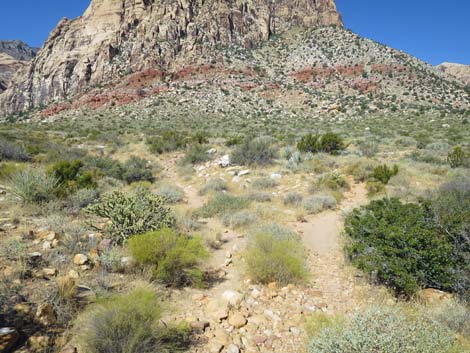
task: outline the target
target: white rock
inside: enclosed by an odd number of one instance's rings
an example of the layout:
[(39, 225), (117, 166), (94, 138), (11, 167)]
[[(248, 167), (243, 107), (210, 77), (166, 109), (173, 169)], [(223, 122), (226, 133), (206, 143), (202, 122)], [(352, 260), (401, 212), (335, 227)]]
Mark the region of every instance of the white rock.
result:
[(229, 303), (230, 305), (235, 306), (241, 303), (241, 302), (243, 298), (242, 294), (236, 291), (230, 290), (226, 290), (222, 295), (223, 299)]
[(217, 163), (220, 167), (225, 168), (229, 166), (230, 164), (230, 156), (228, 155), (223, 155), (217, 162)]
[(227, 353), (240, 353), (240, 351), (239, 347), (234, 344), (230, 344), (227, 348)]
[(250, 170), (246, 169), (247, 170), (243, 170), (238, 173), (238, 176), (241, 176), (239, 177), (244, 176), (250, 174)]

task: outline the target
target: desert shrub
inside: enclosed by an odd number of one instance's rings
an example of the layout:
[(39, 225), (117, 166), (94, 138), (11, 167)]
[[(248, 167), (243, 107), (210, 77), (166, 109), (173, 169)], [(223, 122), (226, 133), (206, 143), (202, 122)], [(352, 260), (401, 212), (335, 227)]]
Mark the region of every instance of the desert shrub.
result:
[(73, 210), (78, 211), (81, 209), (86, 207), (99, 199), (99, 192), (95, 189), (90, 189), (86, 188), (84, 189), (80, 189), (68, 197), (67, 202), (68, 207)]
[(272, 199), (272, 195), (266, 192), (252, 192), (244, 196), (248, 199), (248, 200), (256, 202), (270, 202)]
[(466, 304), (454, 300), (450, 300), (440, 304), (441, 305), (436, 305), (426, 311), (426, 313), (430, 318), (454, 331), (470, 342), (470, 307)]
[(297, 145), (298, 150), (302, 152), (318, 153), (321, 152), (331, 154), (337, 154), (346, 148), (346, 146), (341, 136), (335, 133), (329, 132), (325, 134), (320, 136), (320, 135), (307, 134), (301, 138)]
[(20, 161), (25, 162), (30, 160), (31, 158), (30, 154), (27, 152), (23, 146), (1, 139), (0, 140), (0, 160), (13, 161)]
[(38, 203), (47, 202), (55, 198), (56, 192), (60, 185), (59, 181), (55, 176), (47, 174), (44, 170), (37, 168), (28, 168), (11, 176), (8, 181), (10, 191), (24, 202), (29, 203)]
[(429, 221), (431, 216), (428, 211), (418, 204), (403, 204), (397, 199), (384, 199), (372, 202), (368, 205), (355, 210), (346, 217), (345, 230), (351, 241), (347, 248), (347, 252), (353, 264), (362, 270), (374, 276), (376, 280), (389, 286), (398, 294), (410, 296), (423, 287), (429, 287), (450, 290), (454, 282), (454, 263), (452, 250), (452, 245), (447, 236), (437, 230), (435, 225)]
[(184, 157), (182, 158), (181, 163), (184, 164), (189, 164), (193, 165), (205, 162), (209, 160), (210, 159), (210, 155), (208, 151), (210, 147), (208, 145), (198, 144), (193, 144), (188, 148)]
[(372, 174), (372, 178), (380, 182), (385, 185), (388, 184), (389, 180), (394, 176), (398, 174), (399, 170), (398, 166), (396, 165), (390, 168), (385, 164), (377, 166), (373, 171)]
[(357, 313), (347, 322), (327, 322), (322, 329), (313, 336), (308, 349), (308, 353), (329, 353), (333, 352), (342, 353), (432, 353), (436, 352), (449, 353), (455, 353), (459, 351), (454, 332), (423, 315), (409, 313), (398, 307), (374, 307), (362, 312)]
[(348, 166), (347, 166), (346, 170), (347, 174), (348, 174), (352, 175), (355, 181), (358, 182), (363, 182), (367, 180), (370, 176), (375, 168), (374, 164), (367, 161), (361, 160), (359, 161)]
[(171, 204), (175, 204), (180, 202), (183, 201), (185, 194), (183, 190), (183, 189), (176, 185), (166, 184), (161, 184), (158, 188), (156, 194), (161, 197), (165, 198), (166, 202)]
[(7, 180), (7, 181), (14, 175), (19, 173), (27, 168), (27, 165), (22, 163), (10, 162), (1, 162), (0, 165), (0, 179), (3, 180)]
[(212, 191), (219, 192), (227, 191), (228, 190), (228, 186), (227, 182), (223, 179), (219, 178), (214, 178), (216, 179), (211, 179), (199, 190), (199, 194), (201, 195), (205, 195), (210, 192)]
[(310, 133), (301, 138), (299, 142), (297, 144), (297, 149), (302, 152), (309, 152), (314, 153), (318, 152), (318, 147), (317, 147), (320, 137), (321, 136)]
[(151, 153), (157, 154), (161, 154), (166, 152), (170, 152), (182, 149), (186, 147), (187, 143), (187, 139), (185, 135), (177, 133), (173, 131), (167, 131), (162, 133), (158, 136), (153, 136), (148, 138), (146, 142), (148, 146)]
[(222, 193), (218, 193), (196, 212), (203, 217), (223, 216), (226, 214), (241, 210), (248, 207), (250, 202), (247, 198), (234, 196)]
[(452, 168), (465, 167), (470, 167), (470, 153), (466, 151), (460, 146), (455, 146), (453, 150), (449, 152), (447, 156), (447, 160), (449, 164)]
[(316, 195), (305, 198), (302, 202), (302, 206), (308, 213), (312, 214), (320, 212), (327, 209), (334, 209), (337, 204), (336, 200), (333, 196), (329, 195)]
[(161, 197), (139, 188), (135, 192), (127, 194), (119, 191), (116, 191), (106, 196), (99, 202), (88, 207), (87, 211), (100, 217), (104, 217), (111, 220), (111, 226), (107, 229), (116, 243), (120, 244), (127, 240), (131, 235), (140, 234), (153, 230), (157, 230), (163, 227), (172, 227), (175, 223), (175, 218), (170, 209), (165, 206), (165, 199)]
[(59, 181), (60, 185), (57, 191), (59, 196), (64, 196), (74, 192), (75, 191), (84, 188), (96, 188), (97, 185), (91, 173), (83, 170), (84, 163), (80, 160), (76, 160), (74, 161), (60, 161), (56, 163), (49, 169), (49, 173)]
[(328, 173), (323, 175), (311, 185), (310, 190), (313, 193), (324, 189), (328, 189), (333, 191), (348, 190), (349, 186), (348, 182), (342, 174), (337, 171), (332, 171), (334, 172)]
[(335, 133), (330, 132), (321, 136), (318, 143), (318, 151), (321, 152), (332, 154), (338, 154), (338, 153), (346, 148), (346, 146), (344, 142), (342, 137)]
[(106, 251), (100, 252), (99, 256), (99, 260), (101, 267), (105, 270), (110, 273), (119, 273), (124, 271), (124, 267), (122, 263), (123, 253), (123, 248), (115, 246), (110, 249)]
[(253, 185), (254, 188), (263, 190), (264, 189), (268, 189), (276, 187), (279, 185), (278, 181), (272, 178), (259, 178), (254, 180), (252, 185)]
[(359, 144), (359, 150), (361, 151), (362, 155), (369, 158), (375, 156), (379, 150), (379, 146), (377, 142), (373, 140), (367, 139), (368, 140), (361, 141)]
[(169, 326), (161, 324), (162, 306), (154, 291), (146, 288), (138, 288), (126, 294), (113, 296), (106, 298), (91, 306), (79, 319), (76, 325), (77, 341), (80, 348), (88, 353), (136, 353), (152, 353), (156, 352), (169, 353), (182, 351), (186, 350), (190, 340), (190, 330), (186, 325)]
[(290, 193), (286, 194), (283, 200), (284, 205), (289, 205), (298, 206), (302, 203), (303, 199), (303, 195), (299, 193), (295, 192), (288, 192)]
[(251, 212), (246, 210), (242, 210), (234, 213), (228, 214), (226, 214), (223, 218), (223, 223), (225, 226), (229, 226), (233, 228), (245, 227), (254, 223), (257, 219), (256, 215), (255, 215)]
[(141, 158), (136, 156), (132, 156), (123, 164), (122, 169), (122, 174), (120, 178), (130, 184), (134, 182), (144, 181), (153, 182), (155, 178), (153, 175), (152, 168), (147, 161)]
[(87, 170), (96, 171), (109, 177), (116, 179), (121, 179), (123, 172), (123, 167), (121, 163), (108, 157), (96, 156), (88, 156), (83, 159), (84, 166)]
[(241, 144), (237, 145), (234, 149), (232, 153), (231, 158), (232, 163), (240, 165), (267, 165), (272, 164), (274, 160), (277, 156), (277, 150), (274, 146), (274, 142), (271, 138), (265, 137), (260, 137), (256, 138), (248, 138)]
[(134, 236), (129, 240), (129, 246), (133, 257), (140, 263), (151, 267), (155, 278), (168, 285), (174, 286), (178, 287), (191, 284), (201, 284), (203, 279), (203, 272), (199, 269), (200, 262), (209, 256), (201, 237), (191, 237), (178, 233), (171, 229), (167, 228), (161, 230)]
[(250, 235), (247, 247), (245, 253), (245, 259), (248, 273), (252, 279), (258, 282), (263, 283), (277, 282), (283, 285), (291, 283), (296, 283), (304, 281), (308, 276), (308, 272), (305, 261), (305, 250), (299, 237), (278, 227), (272, 229), (266, 228), (255, 231)]
[(453, 257), (456, 263), (454, 269), (456, 280), (452, 289), (461, 295), (463, 299), (470, 301), (470, 241), (469, 237), (470, 233), (470, 182), (468, 178), (464, 176), (460, 176), (442, 185), (429, 202), (429, 207), (431, 208), (436, 225), (443, 233), (448, 234), (453, 245)]

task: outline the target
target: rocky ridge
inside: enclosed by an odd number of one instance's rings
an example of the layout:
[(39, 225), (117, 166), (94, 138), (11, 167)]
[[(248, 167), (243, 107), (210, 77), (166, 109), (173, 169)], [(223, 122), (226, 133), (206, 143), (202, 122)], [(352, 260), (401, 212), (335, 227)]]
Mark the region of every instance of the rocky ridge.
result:
[(470, 85), (470, 65), (467, 65), (455, 63), (450, 63), (446, 62), (437, 66), (438, 69), (449, 74), (454, 76), (460, 80), (468, 85)]
[(22, 41), (16, 40), (12, 41), (0, 41), (0, 93), (6, 90), (13, 75), (21, 68), (27, 66), (27, 62), (31, 60), (35, 55), (37, 51), (36, 49), (30, 47)]
[(251, 48), (288, 28), (298, 26), (306, 28), (329, 25), (343, 25), (333, 0), (281, 0), (274, 3), (266, 0), (207, 1), (195, 0), (169, 1), (131, 0), (93, 0), (84, 15), (74, 20), (63, 19), (52, 32), (31, 65), (20, 72), (14, 80), (14, 84), (1, 99), (1, 110), (8, 113), (24, 110), (42, 105), (65, 100), (96, 86), (131, 73), (149, 69), (172, 71), (192, 63), (210, 63), (217, 59), (217, 48), (233, 44), (246, 48)]

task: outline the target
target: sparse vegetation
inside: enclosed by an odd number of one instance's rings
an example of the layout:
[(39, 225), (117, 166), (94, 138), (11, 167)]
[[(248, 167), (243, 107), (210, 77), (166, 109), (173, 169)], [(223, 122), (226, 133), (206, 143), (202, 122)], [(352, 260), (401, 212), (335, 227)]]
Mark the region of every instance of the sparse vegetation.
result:
[(160, 323), (163, 308), (153, 289), (143, 287), (122, 295), (115, 295), (104, 299), (95, 304), (81, 315), (76, 327), (80, 347), (90, 353), (128, 353), (139, 352), (143, 353), (164, 352), (176, 352), (186, 350), (190, 342), (190, 330), (186, 325), (180, 324), (167, 326)]
[(196, 285), (201, 285), (203, 280), (203, 272), (199, 269), (200, 262), (209, 256), (200, 237), (189, 237), (179, 233), (169, 228), (162, 228), (161, 230), (150, 232), (132, 237), (129, 241), (129, 246), (132, 254), (135, 259), (142, 264), (150, 266), (154, 277), (158, 280), (169, 285), (178, 287), (191, 284)]
[(285, 285), (291, 283), (296, 283), (304, 281), (307, 277), (308, 273), (305, 262), (305, 251), (299, 238), (295, 234), (278, 227), (271, 227), (253, 231), (246, 250), (245, 257), (248, 273), (253, 280), (262, 283), (276, 282)]

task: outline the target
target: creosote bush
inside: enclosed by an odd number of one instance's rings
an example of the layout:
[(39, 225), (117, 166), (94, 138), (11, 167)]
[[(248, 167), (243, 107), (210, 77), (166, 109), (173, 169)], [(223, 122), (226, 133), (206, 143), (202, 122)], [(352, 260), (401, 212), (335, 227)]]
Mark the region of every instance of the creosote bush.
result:
[(183, 189), (176, 185), (168, 184), (161, 184), (158, 188), (157, 192), (155, 193), (159, 196), (164, 197), (167, 203), (171, 204), (175, 204), (183, 201), (185, 194)]
[(173, 131), (166, 131), (157, 136), (153, 136), (148, 138), (146, 142), (148, 146), (151, 153), (158, 154), (162, 154), (162, 153), (174, 151), (185, 148), (187, 144), (187, 138), (182, 134), (177, 133)]
[(385, 199), (372, 202), (368, 205), (355, 210), (347, 217), (345, 227), (346, 233), (352, 241), (346, 249), (354, 265), (375, 277), (380, 282), (384, 283), (394, 289), (396, 293), (410, 296), (416, 293), (421, 287), (431, 287), (446, 290), (451, 290), (455, 280), (452, 247), (447, 235), (438, 231), (434, 223), (430, 221), (431, 216), (427, 210), (418, 204), (403, 204), (397, 199)]
[(296, 283), (304, 281), (308, 276), (308, 272), (305, 261), (305, 250), (301, 241), (296, 234), (275, 226), (254, 231), (250, 236), (245, 255), (245, 259), (248, 273), (254, 281), (266, 284), (272, 282), (277, 282), (283, 285), (291, 283)]
[(168, 285), (178, 287), (191, 284), (196, 285), (202, 284), (203, 274), (199, 267), (201, 261), (208, 257), (208, 253), (201, 237), (190, 237), (168, 228), (163, 228), (161, 230), (134, 236), (129, 240), (129, 247), (134, 258), (143, 265), (151, 266), (155, 278), (160, 281)]
[(453, 150), (449, 152), (447, 156), (447, 160), (450, 165), (452, 168), (465, 167), (470, 167), (470, 152), (466, 151), (460, 146), (455, 146)]
[(164, 227), (172, 227), (175, 223), (175, 218), (170, 209), (165, 206), (165, 199), (150, 192), (142, 188), (138, 188), (134, 193), (124, 193), (120, 191), (116, 191), (106, 196), (99, 202), (88, 207), (87, 211), (100, 217), (109, 218), (112, 223), (108, 230), (116, 243), (120, 244), (126, 241), (130, 236), (147, 232), (153, 230), (158, 230)]
[(385, 185), (387, 185), (390, 180), (393, 176), (397, 175), (399, 171), (399, 169), (397, 165), (395, 165), (391, 168), (385, 164), (375, 167), (374, 169), (371, 176), (376, 181), (380, 182)]
[(7, 161), (16, 161), (25, 162), (30, 160), (31, 158), (30, 154), (26, 151), (24, 147), (15, 143), (0, 139), (0, 161), (4, 160)]
[(231, 160), (233, 164), (244, 165), (256, 165), (260, 166), (272, 164), (275, 158), (277, 158), (277, 148), (274, 147), (274, 142), (271, 138), (265, 137), (259, 137), (257, 138), (247, 138), (243, 143), (236, 146), (233, 151), (231, 156)]
[(304, 136), (300, 140), (297, 145), (298, 150), (302, 152), (319, 153), (321, 152), (326, 153), (333, 154), (333, 155), (337, 154), (346, 148), (345, 144), (342, 137), (336, 133), (328, 132), (327, 134), (321, 135), (308, 134)]
[(399, 307), (372, 307), (363, 312), (356, 313), (349, 321), (325, 320), (318, 331), (314, 333), (308, 349), (309, 353), (422, 353), (453, 353), (462, 352), (462, 348), (456, 339), (455, 333), (446, 327), (418, 312), (410, 312)]
[(141, 158), (136, 156), (132, 156), (121, 166), (122, 172), (120, 178), (130, 184), (134, 182), (144, 181), (153, 182), (155, 179), (153, 175), (152, 168), (147, 161)]
[(76, 325), (77, 339), (80, 348), (88, 353), (156, 353), (170, 353), (186, 351), (190, 343), (190, 330), (187, 325), (181, 324), (168, 326), (160, 323), (163, 308), (153, 289), (142, 287), (125, 294), (112, 296), (99, 301), (82, 314)]
[(88, 171), (83, 170), (84, 163), (80, 160), (75, 160), (73, 161), (60, 161), (55, 164), (49, 169), (49, 173), (59, 181), (60, 186), (57, 190), (58, 196), (65, 196), (83, 188), (91, 189), (97, 186), (92, 174)]
[(199, 143), (189, 146), (187, 150), (185, 155), (181, 161), (182, 164), (189, 164), (193, 165), (205, 162), (209, 160), (210, 159), (210, 155), (207, 151), (211, 148), (207, 145), (203, 144), (197, 144)]

